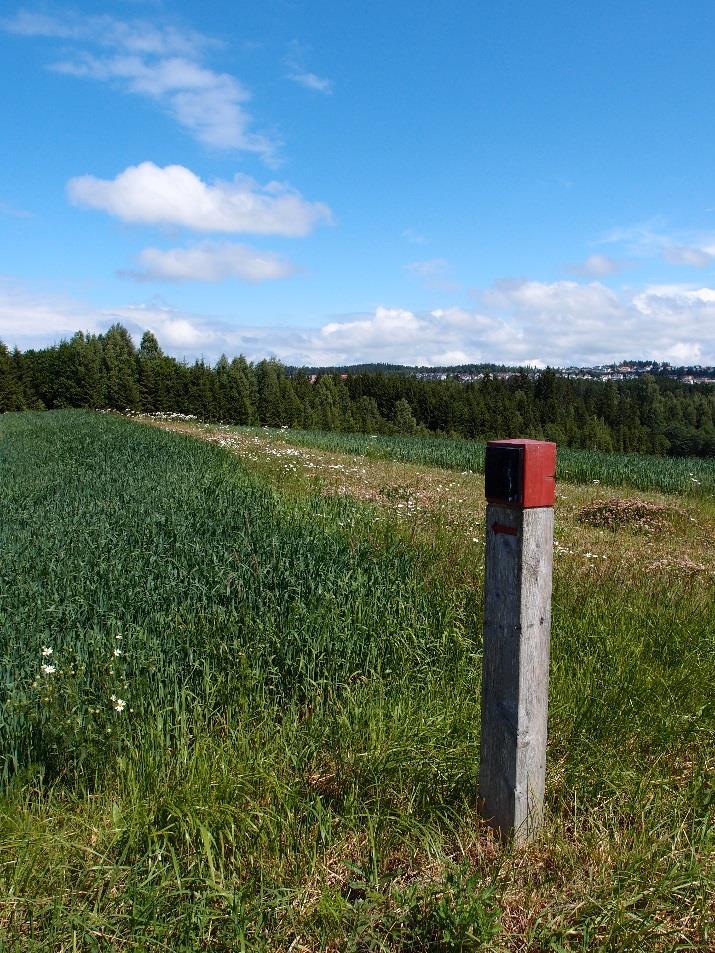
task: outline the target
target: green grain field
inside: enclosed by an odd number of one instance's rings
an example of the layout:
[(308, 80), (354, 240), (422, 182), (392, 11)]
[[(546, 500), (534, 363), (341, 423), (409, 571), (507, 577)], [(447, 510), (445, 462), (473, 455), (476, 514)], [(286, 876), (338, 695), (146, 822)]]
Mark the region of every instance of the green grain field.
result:
[[(426, 950), (641, 951), (706, 950), (714, 943), (715, 605), (712, 580), (693, 573), (647, 574), (630, 558), (628, 571), (589, 572), (563, 560), (555, 571), (546, 824), (539, 840), (523, 850), (498, 842), (476, 813), (481, 655), (481, 568), (470, 548), (454, 548), (447, 534), (414, 535), (367, 503), (263, 476), (222, 447), (108, 415), (65, 411), (0, 416), (0, 951), (413, 951)], [(707, 534), (714, 521), (710, 500), (689, 497), (683, 532)], [(675, 461), (665, 461), (659, 489), (693, 494)], [(701, 484), (712, 478), (708, 465), (686, 462)], [(424, 441), (423, 463), (437, 462), (435, 441)]]
[[(567, 448), (559, 448), (557, 478), (568, 483), (580, 484), (599, 483), (610, 486), (713, 499), (715, 495), (715, 459), (693, 457), (681, 458), (605, 452)], [(258, 434), (267, 434), (295, 445), (313, 447), (342, 453), (363, 455), (461, 471), (483, 472), (486, 445), (477, 441), (431, 436), (392, 436), (263, 428), (235, 428)]]

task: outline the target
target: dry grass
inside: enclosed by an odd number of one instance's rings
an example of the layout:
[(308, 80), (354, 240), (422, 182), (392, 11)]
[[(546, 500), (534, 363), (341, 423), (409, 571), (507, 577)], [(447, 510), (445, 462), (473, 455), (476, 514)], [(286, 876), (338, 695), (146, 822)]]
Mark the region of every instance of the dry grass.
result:
[(579, 522), (613, 530), (630, 529), (651, 533), (672, 527), (674, 517), (683, 516), (683, 511), (677, 507), (640, 498), (624, 498), (614, 497), (608, 499), (595, 501), (581, 508), (576, 516)]
[[(289, 434), (279, 439), (233, 428), (189, 422), (141, 418), (146, 423), (220, 445), (239, 456), (243, 464), (253, 468), (283, 490), (295, 486), (301, 493), (308, 489), (330, 495), (349, 496), (377, 507), (376, 522), (381, 521), (380, 510), (386, 511), (385, 520), (402, 522), (411, 540), (429, 543), (437, 536), (449, 538), (452, 555), (472, 559), (478, 572), (482, 567), (485, 504), (482, 475), (289, 445)], [(700, 588), (710, 586), (715, 576), (715, 512), (711, 504), (697, 499), (680, 499), (676, 505), (671, 498), (657, 493), (623, 492), (616, 498), (602, 485), (583, 486), (560, 483), (557, 488), (555, 558), (557, 571), (625, 582), (643, 573), (655, 578), (673, 575)]]

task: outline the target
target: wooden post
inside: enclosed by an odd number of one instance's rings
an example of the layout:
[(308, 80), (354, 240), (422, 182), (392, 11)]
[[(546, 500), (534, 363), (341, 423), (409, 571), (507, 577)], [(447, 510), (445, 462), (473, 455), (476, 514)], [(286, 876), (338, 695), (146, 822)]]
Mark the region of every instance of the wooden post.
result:
[(553, 514), (556, 444), (538, 441), (494, 441), (487, 446), (486, 475), (487, 515), (485, 566), (483, 670), (480, 781), (480, 799), (482, 814), (505, 835), (513, 833), (518, 843), (530, 840), (540, 825), (544, 799), (553, 542)]

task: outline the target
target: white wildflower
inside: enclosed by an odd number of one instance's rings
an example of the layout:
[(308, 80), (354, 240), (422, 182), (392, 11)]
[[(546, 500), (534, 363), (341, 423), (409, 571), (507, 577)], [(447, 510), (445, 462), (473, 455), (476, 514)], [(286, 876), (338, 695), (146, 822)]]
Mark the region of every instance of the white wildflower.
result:
[(120, 698), (113, 698), (114, 702), (114, 710), (119, 713), (123, 712), (126, 707), (126, 701)]
[(50, 675), (56, 672), (56, 666), (47, 664), (43, 664), (41, 667), (41, 672), (45, 675)]
[(43, 657), (48, 657), (52, 656), (54, 650), (50, 647), (43, 647), (42, 649), (42, 653), (41, 653)]
[(113, 655), (116, 657), (118, 657), (122, 655), (122, 651), (120, 649), (116, 648), (113, 651)]

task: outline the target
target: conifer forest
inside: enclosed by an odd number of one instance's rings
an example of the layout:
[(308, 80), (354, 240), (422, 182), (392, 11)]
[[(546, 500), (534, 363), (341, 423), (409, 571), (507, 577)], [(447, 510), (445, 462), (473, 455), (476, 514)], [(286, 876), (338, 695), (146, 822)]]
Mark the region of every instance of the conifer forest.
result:
[(457, 379), (431, 380), (380, 371), (343, 374), (323, 373), (316, 375), (286, 367), (276, 360), (248, 361), (243, 357), (222, 357), (213, 366), (200, 359), (189, 365), (163, 353), (155, 334), (146, 330), (137, 349), (127, 329), (117, 323), (102, 335), (76, 333), (71, 339), (41, 350), (11, 351), (0, 341), (0, 411), (83, 408), (182, 413), (209, 422), (372, 434), (433, 434), (482, 440), (509, 435), (554, 440), (560, 447), (673, 456), (715, 456), (715, 387), (707, 384), (691, 385), (647, 374), (636, 380), (602, 382), (568, 378), (549, 368), (537, 375), (524, 373), (503, 380), (487, 373), (481, 380), (465, 383)]

